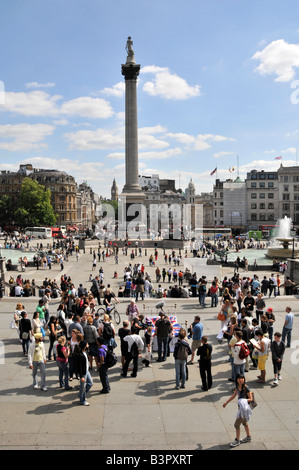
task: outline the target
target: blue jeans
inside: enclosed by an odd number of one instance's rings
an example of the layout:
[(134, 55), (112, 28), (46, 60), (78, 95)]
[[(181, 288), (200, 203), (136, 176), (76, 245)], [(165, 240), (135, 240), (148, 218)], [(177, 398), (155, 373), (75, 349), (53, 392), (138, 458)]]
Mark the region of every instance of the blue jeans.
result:
[(106, 365), (102, 364), (100, 368), (99, 369), (99, 374), (101, 382), (103, 389), (105, 392), (109, 392), (111, 390), (108, 377), (108, 369)]
[(70, 388), (69, 387), (68, 378), (69, 380), (69, 367), (68, 362), (64, 363), (60, 361), (57, 361), (59, 372), (59, 381), (61, 389), (63, 387), (66, 389)]
[(286, 346), (288, 347), (292, 346), (291, 345), (292, 329), (287, 328), (283, 327), (282, 334), (282, 342), (285, 343), (285, 339), (287, 338), (287, 342)]
[(199, 298), (199, 302), (201, 306), (205, 307), (205, 302), (206, 294), (201, 294)]
[(235, 364), (234, 362), (233, 367), (233, 377), (231, 377), (235, 380), (237, 375), (239, 374), (245, 376), (245, 363), (243, 364)]
[(218, 295), (214, 293), (212, 293), (211, 296), (211, 307), (217, 307), (218, 303)]
[(79, 398), (82, 404), (86, 402), (86, 395), (92, 386), (93, 384), (93, 380), (88, 370), (84, 378), (84, 382), (80, 379)]
[[(166, 360), (168, 345), (168, 337), (163, 338), (159, 337), (157, 337), (158, 349), (158, 360), (160, 361), (164, 361)], [(163, 347), (163, 358), (162, 355), (162, 345)]]
[(186, 380), (186, 360), (176, 359), (175, 360), (175, 364), (176, 382), (176, 387), (179, 387), (180, 385), (180, 379), (181, 381), (181, 385), (184, 386), (185, 386)]

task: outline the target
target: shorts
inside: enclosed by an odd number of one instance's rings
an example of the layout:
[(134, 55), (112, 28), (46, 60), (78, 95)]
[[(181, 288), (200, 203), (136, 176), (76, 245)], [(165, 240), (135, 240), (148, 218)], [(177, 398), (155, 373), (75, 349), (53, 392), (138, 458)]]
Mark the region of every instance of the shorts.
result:
[(267, 355), (260, 356), (259, 354), (258, 359), (258, 370), (262, 370), (261, 371), (265, 370), (266, 366)]
[(198, 351), (197, 350), (201, 345), (201, 340), (193, 340), (191, 346), (191, 348), (192, 352)]
[(239, 429), (240, 429), (242, 423), (243, 426), (248, 426), (248, 422), (247, 422), (246, 418), (245, 418), (240, 417), (235, 420), (234, 426), (236, 430)]

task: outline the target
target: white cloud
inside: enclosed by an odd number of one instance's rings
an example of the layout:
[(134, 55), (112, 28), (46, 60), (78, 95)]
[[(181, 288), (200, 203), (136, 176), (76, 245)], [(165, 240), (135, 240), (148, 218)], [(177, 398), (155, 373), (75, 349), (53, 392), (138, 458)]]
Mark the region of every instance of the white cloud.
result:
[(49, 94), (43, 91), (33, 91), (28, 93), (22, 92), (6, 92), (5, 97), (5, 103), (1, 106), (1, 110), (8, 111), (14, 113), (20, 114), (26, 116), (54, 116), (59, 114), (59, 110), (57, 102), (62, 99), (62, 95), (55, 95), (51, 97)]
[(192, 146), (195, 150), (202, 151), (211, 148), (211, 142), (235, 141), (235, 139), (219, 135), (209, 134), (199, 134), (195, 136), (189, 134), (181, 133), (167, 133), (167, 137), (168, 136), (175, 139), (179, 142), (187, 146)]
[(171, 73), (167, 67), (147, 66), (141, 70), (141, 74), (154, 74), (154, 77), (152, 81), (147, 81), (143, 86), (143, 90), (147, 93), (152, 96), (160, 96), (166, 99), (173, 100), (183, 100), (197, 96), (201, 94), (199, 85), (192, 86), (187, 83), (186, 80), (173, 73)]
[(101, 98), (81, 97), (64, 102), (59, 106), (58, 102), (64, 98), (60, 95), (51, 96), (47, 93), (39, 90), (28, 92), (6, 92), (5, 97), (5, 103), (1, 106), (1, 110), (19, 114), (26, 116), (45, 116), (58, 117), (66, 115), (75, 115), (83, 117), (106, 119), (113, 115), (113, 110), (109, 102)]
[(139, 158), (147, 160), (152, 159), (156, 159), (158, 160), (171, 158), (179, 155), (182, 153), (182, 149), (178, 148), (174, 148), (172, 149), (165, 150), (163, 151), (158, 152), (160, 151), (143, 152), (139, 153)]
[(295, 75), (295, 68), (299, 66), (299, 44), (289, 44), (283, 38), (270, 43), (261, 51), (256, 52), (251, 58), (257, 60), (261, 63), (256, 69), (257, 72), (262, 75), (277, 75), (276, 82), (284, 82), (291, 81)]
[(105, 100), (99, 98), (83, 97), (78, 98), (64, 102), (61, 108), (61, 114), (76, 115), (83, 117), (96, 118), (106, 119), (110, 117), (114, 114), (110, 103)]
[(50, 88), (55, 86), (55, 83), (53, 82), (42, 83), (34, 82), (30, 82), (25, 84), (26, 88), (30, 89), (34, 88), (35, 89), (46, 88)]
[(124, 82), (119, 82), (116, 84), (111, 88), (104, 88), (101, 92), (106, 95), (111, 96), (119, 97), (123, 97), (125, 92), (125, 82), (123, 81)]
[(44, 139), (52, 134), (55, 128), (53, 126), (45, 124), (17, 124), (13, 125), (0, 125), (0, 149), (3, 149), (11, 151), (25, 151), (42, 148), (47, 146), (43, 142)]
[(95, 130), (82, 130), (75, 132), (67, 133), (63, 135), (69, 143), (70, 142), (70, 149), (87, 150), (93, 150), (100, 149), (104, 150), (116, 148), (123, 148), (125, 140), (125, 131), (124, 127), (113, 130), (109, 130), (99, 128)]

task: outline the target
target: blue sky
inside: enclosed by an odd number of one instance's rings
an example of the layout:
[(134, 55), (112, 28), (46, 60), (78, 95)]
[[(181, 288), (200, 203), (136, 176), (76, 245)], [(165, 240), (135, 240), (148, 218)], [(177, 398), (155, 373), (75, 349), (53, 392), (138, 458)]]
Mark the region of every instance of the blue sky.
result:
[(139, 174), (159, 173), (160, 177), (175, 179), (184, 191), (192, 177), (197, 193), (211, 191), (215, 176), (209, 176), (216, 166), (218, 179), (230, 178), (229, 168), (234, 167), (237, 176), (237, 155), (239, 159), (239, 173), (242, 178), (252, 169), (277, 169), (281, 162), (274, 158), (282, 155), (282, 163), (287, 166), (297, 164), (296, 153), (299, 148), (299, 34), (298, 3), (294, 0), (185, 0), (143, 0), (126, 2), (122, 0), (25, 0), (12, 0), (1, 5), (0, 29), (1, 51), (0, 83), (6, 92), (0, 92), (0, 170), (17, 170), (20, 163), (31, 163), (38, 168), (59, 168), (73, 175), (78, 182), (87, 181), (98, 194), (109, 197), (114, 176), (121, 192), (124, 182), (124, 83), (120, 65), (126, 61), (125, 44), (129, 35), (133, 38), (136, 62), (142, 65), (138, 83)]

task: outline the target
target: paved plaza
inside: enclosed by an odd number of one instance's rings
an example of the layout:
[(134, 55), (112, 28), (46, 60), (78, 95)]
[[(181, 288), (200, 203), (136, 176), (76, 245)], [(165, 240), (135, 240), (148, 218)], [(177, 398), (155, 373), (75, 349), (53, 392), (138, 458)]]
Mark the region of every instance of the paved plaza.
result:
[[(165, 312), (176, 315), (181, 326), (190, 325), (198, 313), (204, 326), (204, 331), (213, 347), (212, 363), (213, 387), (207, 392), (202, 391), (198, 364), (189, 365), (189, 378), (185, 389), (176, 390), (174, 363), (172, 355), (163, 363), (156, 362), (157, 352), (153, 353), (152, 368), (144, 368), (141, 359), (137, 377), (120, 378), (120, 361), (109, 373), (111, 394), (100, 395), (101, 385), (97, 371), (92, 372), (94, 383), (88, 397), (89, 407), (79, 406), (77, 380), (71, 382), (75, 389), (63, 392), (59, 387), (57, 365), (53, 361), (46, 364), (47, 386), (49, 391), (34, 390), (32, 386), (32, 376), (15, 330), (8, 328), (18, 299), (6, 297), (0, 300), (0, 338), (2, 348), (0, 394), (0, 450), (43, 449), (92, 449), (114, 451), (128, 450), (171, 451), (221, 450), (229, 449), (229, 444), (235, 437), (234, 424), (237, 408), (237, 400), (229, 403), (225, 409), (222, 405), (232, 393), (233, 384), (228, 381), (230, 373), (226, 343), (221, 345), (215, 340), (220, 328), (217, 318), (218, 309), (211, 308), (209, 298), (206, 308), (201, 308), (197, 299), (166, 299)], [(273, 308), (276, 317), (275, 330), (282, 331), (286, 306), (290, 305), (295, 315), (292, 348), (286, 349), (282, 370), (282, 379), (277, 387), (272, 386), (273, 378), (272, 361), (268, 358), (266, 385), (256, 383), (258, 372), (251, 369), (246, 375), (247, 383), (254, 392), (258, 405), (254, 411), (250, 423), (252, 442), (239, 446), (236, 450), (299, 450), (299, 396), (298, 392), (299, 372), (299, 334), (298, 299), (294, 296), (281, 296), (274, 298), (266, 299), (266, 305)], [(81, 283), (89, 289), (89, 276), (92, 272), (92, 256), (88, 248), (85, 254), (81, 253), (78, 261), (72, 255), (61, 273), (58, 264), (47, 271), (28, 268), (23, 277), (36, 280), (37, 284), (46, 277), (59, 281), (62, 272), (70, 275), (76, 287)], [(155, 267), (149, 267), (148, 257), (153, 250), (147, 249), (147, 256), (133, 260), (120, 253), (118, 266), (113, 258), (97, 264), (97, 273), (100, 266), (104, 268), (105, 284), (110, 283), (115, 293), (123, 282), (123, 269), (130, 262), (142, 262), (151, 276), (155, 287)], [(141, 313), (145, 304), (145, 315), (156, 314), (157, 298), (138, 302)], [(31, 319), (38, 301), (37, 297), (22, 299)], [(125, 311), (130, 299), (122, 298), (118, 307), (122, 320), (126, 319)], [(158, 265), (164, 267), (163, 250), (159, 248)], [(50, 303), (50, 314), (55, 314), (59, 300)], [(234, 270), (226, 267), (221, 274), (231, 276)], [(117, 280), (112, 278), (115, 270), (120, 274)], [(120, 347), (118, 339), (117, 353), (120, 357)], [(50, 343), (46, 340), (46, 352)], [(242, 428), (241, 437), (245, 434)]]

